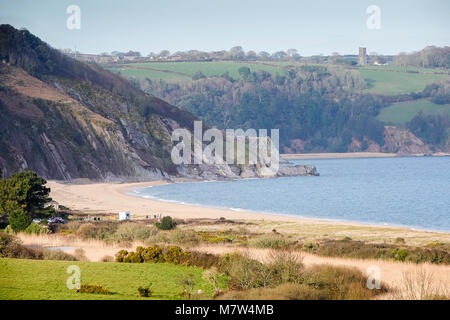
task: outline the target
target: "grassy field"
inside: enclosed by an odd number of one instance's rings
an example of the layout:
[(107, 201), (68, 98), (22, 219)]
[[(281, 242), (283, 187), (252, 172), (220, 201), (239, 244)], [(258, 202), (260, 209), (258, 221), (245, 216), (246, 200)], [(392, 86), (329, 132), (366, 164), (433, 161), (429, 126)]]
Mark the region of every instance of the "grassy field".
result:
[(244, 62), (230, 62), (218, 61), (216, 62), (172, 62), (138, 63), (128, 64), (121, 68), (109, 68), (110, 71), (119, 72), (125, 76), (134, 76), (142, 79), (149, 78), (153, 80), (162, 79), (166, 81), (189, 80), (198, 72), (202, 72), (206, 77), (218, 76), (228, 72), (231, 77), (238, 80), (240, 77), (238, 70), (244, 66), (248, 67), (253, 72), (263, 70), (273, 74), (284, 74), (285, 72), (283, 68), (268, 65)]
[[(194, 290), (200, 289), (208, 296), (212, 296), (213, 286), (201, 278), (204, 270), (194, 267), (187, 267), (163, 263), (143, 263), (87, 262), (53, 261), (10, 259), (0, 259), (0, 299), (4, 300), (25, 299), (87, 299), (179, 299), (179, 293), (183, 291), (182, 286), (178, 283), (180, 276), (193, 275), (196, 284)], [(81, 270), (81, 283), (101, 285), (113, 293), (112, 295), (77, 293), (73, 290), (69, 290), (66, 286), (66, 280), (70, 275), (65, 272), (69, 265), (78, 265)], [(154, 292), (151, 298), (140, 298), (136, 296), (138, 286), (147, 286), (151, 281)], [(222, 282), (222, 287), (226, 286)]]
[(449, 79), (449, 76), (445, 74), (437, 74), (431, 73), (433, 70), (426, 70), (427, 74), (423, 69), (414, 68), (406, 70), (413, 71), (417, 71), (420, 70), (419, 73), (409, 73), (404, 69), (388, 69), (383, 66), (372, 66), (370, 67), (364, 67), (358, 68), (361, 74), (368, 84), (369, 88), (366, 91), (379, 94), (392, 95), (414, 92), (418, 92), (424, 89), (429, 84), (447, 79)]
[(405, 123), (409, 121), (421, 111), (427, 114), (450, 113), (450, 104), (440, 105), (432, 102), (428, 100), (419, 100), (415, 101), (412, 101), (392, 104), (392, 105), (386, 108), (382, 109), (380, 113), (377, 117), (380, 120), (389, 123), (401, 124)]

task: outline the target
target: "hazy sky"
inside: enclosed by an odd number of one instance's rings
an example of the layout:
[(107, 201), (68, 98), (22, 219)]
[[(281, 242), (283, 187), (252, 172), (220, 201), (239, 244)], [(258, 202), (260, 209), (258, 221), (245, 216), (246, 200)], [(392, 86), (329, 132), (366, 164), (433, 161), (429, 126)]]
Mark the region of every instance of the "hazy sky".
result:
[[(245, 50), (266, 51), (272, 52), (296, 47), (301, 55), (328, 54), (335, 52), (342, 54), (356, 54), (359, 46), (365, 46), (369, 52), (388, 54), (421, 49), (428, 45), (450, 45), (450, 0), (428, 0), (424, 1), (404, 0), (350, 0), (334, 1), (312, 0), (258, 0), (127, 0), (0, 0), (0, 23), (8, 23), (17, 28), (24, 27), (54, 47), (75, 49), (85, 53), (137, 50), (144, 55), (166, 49), (171, 51), (196, 49), (209, 51), (227, 49), (240, 44)], [(71, 3), (81, 8), (81, 30), (69, 30), (66, 26), (67, 15), (66, 10)], [(369, 15), (365, 12), (369, 5), (377, 5), (381, 10), (381, 29), (371, 30), (365, 25)]]

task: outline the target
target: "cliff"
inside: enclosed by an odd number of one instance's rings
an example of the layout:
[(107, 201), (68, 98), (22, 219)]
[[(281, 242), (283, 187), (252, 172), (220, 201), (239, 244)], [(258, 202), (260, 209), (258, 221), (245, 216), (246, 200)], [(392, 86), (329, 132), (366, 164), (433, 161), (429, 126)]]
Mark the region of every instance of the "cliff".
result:
[[(31, 169), (48, 179), (69, 180), (80, 178), (103, 181), (142, 181), (178, 177), (192, 177), (208, 179), (246, 177), (241, 173), (251, 171), (258, 177), (261, 173), (255, 168), (244, 169), (228, 165), (175, 166), (169, 157), (173, 146), (170, 136), (173, 130), (181, 127), (192, 131), (195, 117), (190, 113), (144, 93), (119, 76), (93, 65), (77, 61), (52, 48), (26, 30), (18, 30), (8, 25), (0, 25), (0, 165), (6, 177), (20, 170)], [(311, 173), (306, 170), (299, 174)]]

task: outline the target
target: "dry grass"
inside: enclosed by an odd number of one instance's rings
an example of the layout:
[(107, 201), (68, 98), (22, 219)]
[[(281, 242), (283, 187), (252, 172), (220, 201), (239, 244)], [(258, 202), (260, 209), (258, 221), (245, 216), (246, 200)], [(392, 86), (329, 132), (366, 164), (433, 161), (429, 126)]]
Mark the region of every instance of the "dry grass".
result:
[(404, 272), (403, 271), (400, 289), (395, 292), (393, 297), (397, 299), (408, 300), (450, 300), (450, 288), (444, 283), (437, 281), (433, 271), (426, 267), (423, 266), (414, 271)]

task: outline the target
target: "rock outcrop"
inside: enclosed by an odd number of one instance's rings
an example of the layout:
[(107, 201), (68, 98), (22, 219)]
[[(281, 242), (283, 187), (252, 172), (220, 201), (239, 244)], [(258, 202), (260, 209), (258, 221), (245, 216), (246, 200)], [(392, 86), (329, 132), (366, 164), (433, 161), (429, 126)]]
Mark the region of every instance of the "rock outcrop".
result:
[(407, 130), (398, 128), (393, 126), (386, 126), (384, 133), (385, 146), (384, 147), (386, 152), (397, 153), (406, 155), (419, 154), (431, 154), (430, 147), (426, 145), (423, 141)]

